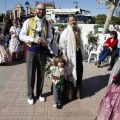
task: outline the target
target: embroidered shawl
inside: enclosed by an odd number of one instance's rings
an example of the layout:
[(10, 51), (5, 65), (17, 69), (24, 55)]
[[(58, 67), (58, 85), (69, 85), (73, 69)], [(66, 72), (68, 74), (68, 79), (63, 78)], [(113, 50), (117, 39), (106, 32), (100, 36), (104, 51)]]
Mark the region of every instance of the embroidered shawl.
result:
[[(69, 62), (68, 62), (66, 66), (67, 72), (67, 79), (72, 82), (73, 82), (74, 86), (76, 86), (77, 75), (76, 70), (76, 51), (77, 47), (76, 46), (76, 41), (75, 34), (72, 29), (70, 25), (68, 24), (67, 28), (63, 31), (60, 37), (59, 49), (60, 48), (62, 48), (63, 51), (65, 51), (67, 57)], [(79, 47), (77, 48), (80, 48), (83, 56), (84, 54), (83, 44), (81, 38), (79, 37), (80, 38), (79, 40), (80, 42), (77, 42), (77, 44), (79, 43)], [(77, 25), (76, 28), (76, 32), (80, 31), (79, 27)]]

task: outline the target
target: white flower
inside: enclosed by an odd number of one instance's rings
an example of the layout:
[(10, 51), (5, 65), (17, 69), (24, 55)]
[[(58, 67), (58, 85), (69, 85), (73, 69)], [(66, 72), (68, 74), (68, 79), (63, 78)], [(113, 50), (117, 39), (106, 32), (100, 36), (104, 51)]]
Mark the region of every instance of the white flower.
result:
[(57, 36), (58, 35), (61, 33), (57, 30), (55, 30), (55, 39)]
[(42, 31), (42, 29), (40, 28), (36, 28), (37, 33), (38, 32)]
[(54, 66), (51, 66), (50, 68), (51, 72), (54, 68)]
[(42, 29), (41, 28), (38, 28), (34, 29), (30, 29), (33, 30), (34, 34), (35, 32), (40, 38), (42, 35)]
[(59, 32), (57, 31), (59, 30), (55, 30), (55, 33)]

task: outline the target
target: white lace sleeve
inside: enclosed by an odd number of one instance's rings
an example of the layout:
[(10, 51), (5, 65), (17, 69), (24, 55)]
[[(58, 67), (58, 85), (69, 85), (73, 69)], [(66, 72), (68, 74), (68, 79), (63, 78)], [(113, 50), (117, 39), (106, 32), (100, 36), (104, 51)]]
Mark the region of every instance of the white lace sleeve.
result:
[(67, 34), (67, 29), (65, 29), (60, 36), (59, 45), (59, 49), (63, 51), (66, 51), (67, 45), (67, 37), (68, 39)]

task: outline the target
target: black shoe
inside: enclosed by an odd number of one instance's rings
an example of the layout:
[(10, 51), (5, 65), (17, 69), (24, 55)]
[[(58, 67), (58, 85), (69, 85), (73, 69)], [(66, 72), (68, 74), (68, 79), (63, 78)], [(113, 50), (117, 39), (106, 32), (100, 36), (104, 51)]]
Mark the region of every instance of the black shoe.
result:
[(95, 65), (97, 65), (98, 61), (97, 62), (96, 60)]
[(111, 71), (112, 69), (111, 65), (107, 70), (107, 71)]
[(98, 69), (100, 67), (100, 63), (98, 61), (97, 65)]

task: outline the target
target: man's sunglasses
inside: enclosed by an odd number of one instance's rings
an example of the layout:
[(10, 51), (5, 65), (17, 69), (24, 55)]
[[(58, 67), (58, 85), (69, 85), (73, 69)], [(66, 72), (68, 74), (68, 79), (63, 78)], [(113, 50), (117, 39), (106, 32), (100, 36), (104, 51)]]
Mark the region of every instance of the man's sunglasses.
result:
[(39, 11), (45, 11), (45, 9), (37, 8)]

